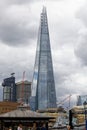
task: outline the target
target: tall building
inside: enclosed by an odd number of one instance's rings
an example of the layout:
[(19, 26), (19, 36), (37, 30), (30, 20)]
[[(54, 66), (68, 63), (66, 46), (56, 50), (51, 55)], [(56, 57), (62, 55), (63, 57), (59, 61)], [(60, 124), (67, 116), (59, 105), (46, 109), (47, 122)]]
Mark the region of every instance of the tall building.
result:
[(31, 82), (30, 82), (26, 80), (25, 81), (21, 81), (16, 83), (16, 94), (17, 102), (21, 102), (21, 101), (25, 103), (28, 103), (29, 101), (29, 99), (31, 95)]
[(41, 14), (40, 25), (39, 29), (37, 45), (36, 56), (34, 70), (32, 85), (32, 92), (31, 103), (34, 108), (32, 109), (37, 110), (37, 109), (39, 110), (47, 108), (53, 108), (57, 107), (56, 102), (56, 98), (55, 85), (53, 71), (53, 67), (51, 53), (50, 42), (49, 33), (47, 17), (46, 9), (44, 6)]
[(78, 96), (77, 97), (77, 106), (83, 105), (86, 100), (87, 103), (87, 95), (80, 95)]
[(4, 79), (2, 84), (3, 88), (3, 101), (10, 101), (15, 102), (16, 100), (16, 89), (15, 82), (15, 78), (16, 77), (12, 76), (11, 77)]

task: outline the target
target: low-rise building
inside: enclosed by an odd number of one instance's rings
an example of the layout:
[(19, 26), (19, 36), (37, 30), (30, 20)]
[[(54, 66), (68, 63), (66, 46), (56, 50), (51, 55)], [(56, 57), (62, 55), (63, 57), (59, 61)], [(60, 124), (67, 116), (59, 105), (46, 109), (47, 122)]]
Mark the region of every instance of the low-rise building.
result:
[(72, 108), (73, 114), (73, 118), (74, 116), (77, 120), (77, 122), (75, 123), (80, 124), (84, 124), (85, 120), (84, 107), (85, 106), (80, 105), (82, 106), (75, 106)]
[(12, 111), (12, 110), (16, 110), (17, 108), (20, 104), (21, 103), (7, 101), (1, 101), (0, 104), (0, 114), (6, 113)]

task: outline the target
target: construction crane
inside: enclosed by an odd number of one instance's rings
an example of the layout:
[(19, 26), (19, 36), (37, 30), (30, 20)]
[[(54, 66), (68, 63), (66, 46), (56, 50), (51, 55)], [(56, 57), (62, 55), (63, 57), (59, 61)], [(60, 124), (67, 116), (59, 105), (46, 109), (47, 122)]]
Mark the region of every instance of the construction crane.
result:
[(30, 108), (29, 103), (28, 105), (28, 100), (26, 103), (25, 99), (26, 101), (25, 95), (26, 97), (29, 96), (24, 94), (27, 94), (25, 92), (25, 88), (23, 88), (27, 86), (24, 85), (25, 74), (25, 70), (23, 73), (22, 85), (21, 98), (21, 104), (20, 108), (23, 109), (29, 110)]
[(57, 104), (57, 105), (64, 104), (68, 99), (69, 103), (69, 109), (70, 107), (70, 99), (72, 95), (71, 94), (65, 98), (58, 103)]
[(22, 86), (22, 87), (21, 91), (22, 89), (21, 94), (21, 103), (25, 102), (23, 101), (24, 97), (24, 84), (25, 74), (25, 70), (23, 73)]

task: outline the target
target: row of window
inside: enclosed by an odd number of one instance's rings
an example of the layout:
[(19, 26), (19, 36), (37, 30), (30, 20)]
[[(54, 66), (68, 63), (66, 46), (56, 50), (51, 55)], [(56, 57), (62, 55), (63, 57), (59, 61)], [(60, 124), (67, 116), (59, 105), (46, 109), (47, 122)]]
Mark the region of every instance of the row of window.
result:
[(8, 111), (6, 110), (10, 111), (8, 110), (13, 110), (13, 108), (6, 108), (8, 107), (4, 108), (6, 107), (2, 107), (1, 106), (0, 111)]

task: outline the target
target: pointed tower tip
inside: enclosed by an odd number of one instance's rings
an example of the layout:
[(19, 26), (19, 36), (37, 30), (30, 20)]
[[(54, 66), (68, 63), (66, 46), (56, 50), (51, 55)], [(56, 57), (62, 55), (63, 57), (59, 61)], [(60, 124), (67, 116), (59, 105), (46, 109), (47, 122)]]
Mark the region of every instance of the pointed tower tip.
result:
[(44, 5), (42, 11), (44, 13), (46, 13), (46, 7)]
[(46, 4), (46, 1), (44, 0), (42, 0), (42, 4), (44, 8)]

